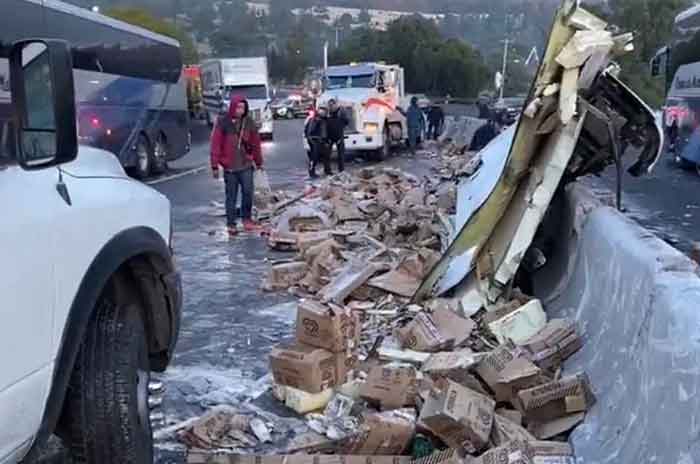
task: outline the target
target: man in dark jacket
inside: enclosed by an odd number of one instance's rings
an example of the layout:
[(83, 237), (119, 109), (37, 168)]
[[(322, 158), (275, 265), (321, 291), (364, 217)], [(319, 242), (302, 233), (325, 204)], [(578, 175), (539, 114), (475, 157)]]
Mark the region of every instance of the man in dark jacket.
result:
[(221, 115), (216, 121), (211, 138), (211, 165), (213, 177), (218, 179), (222, 168), (226, 187), (226, 209), (228, 233), (232, 236), (237, 234), (236, 218), (236, 205), (239, 187), (241, 191), (241, 215), (245, 231), (251, 232), (260, 228), (252, 219), (252, 212), (254, 189), (254, 169), (262, 169), (263, 163), (260, 138), (255, 121), (249, 115), (249, 106), (244, 97), (236, 95), (231, 98), (230, 105), (227, 113)]
[(329, 155), (335, 145), (337, 150), (338, 164), (338, 171), (343, 173), (344, 169), (345, 148), (344, 141), (344, 133), (345, 129), (349, 124), (349, 120), (344, 110), (340, 107), (335, 99), (330, 99), (328, 104), (329, 108), (329, 114), (327, 122), (328, 129)]
[(408, 134), (408, 142), (411, 153), (415, 155), (417, 147), (425, 128), (425, 122), (422, 110), (418, 106), (418, 100), (415, 96), (411, 98), (411, 102), (408, 110), (406, 114)]
[(433, 105), (430, 110), (428, 114), (428, 134), (427, 136), (428, 140), (436, 140), (441, 135), (445, 117), (443, 109), (438, 105)]
[(317, 178), (316, 168), (319, 161), (323, 162), (325, 175), (332, 175), (330, 163), (330, 150), (328, 146), (328, 113), (326, 105), (321, 105), (307, 123), (305, 127), (305, 135), (308, 141), (310, 147), (309, 158), (309, 176), (313, 179)]
[(488, 121), (475, 132), (471, 142), (469, 150), (472, 151), (480, 151), (494, 139), (500, 132), (497, 123), (492, 116)]

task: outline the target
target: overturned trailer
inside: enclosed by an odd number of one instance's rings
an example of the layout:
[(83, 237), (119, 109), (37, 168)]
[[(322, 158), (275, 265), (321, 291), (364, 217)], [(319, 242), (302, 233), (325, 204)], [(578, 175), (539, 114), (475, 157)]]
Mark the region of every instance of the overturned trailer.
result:
[(700, 402), (698, 303), (700, 299), (700, 281), (696, 264), (609, 206), (603, 205), (575, 180), (616, 164), (619, 181), (615, 205), (620, 206), (624, 156), (635, 157), (627, 171), (634, 177), (650, 173), (662, 152), (663, 133), (651, 109), (619, 79), (614, 57), (632, 49), (632, 35), (612, 35), (604, 22), (567, 0), (556, 14), (546, 52), (520, 121), (481, 151), (481, 168), (459, 184), (455, 239), (413, 297), (416, 303), (439, 295), (457, 297), (466, 316), (508, 300), (514, 288), (519, 287), (543, 300), (550, 317), (568, 317), (576, 320), (585, 333), (584, 348), (575, 356), (566, 370), (588, 372), (599, 400), (570, 438), (578, 459), (588, 463), (649, 462), (685, 463), (700, 462), (695, 413)]

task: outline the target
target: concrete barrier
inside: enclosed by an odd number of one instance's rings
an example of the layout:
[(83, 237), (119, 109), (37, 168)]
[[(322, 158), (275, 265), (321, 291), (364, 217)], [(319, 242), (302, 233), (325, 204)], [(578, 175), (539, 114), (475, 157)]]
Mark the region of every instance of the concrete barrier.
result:
[(585, 338), (584, 348), (566, 363), (566, 371), (586, 370), (591, 378), (598, 400), (581, 426), (574, 431), (571, 440), (579, 460), (588, 464), (653, 462), (667, 464), (688, 464), (700, 461), (700, 291), (697, 266), (685, 256), (615, 210), (598, 202), (582, 186), (575, 186), (562, 196), (549, 218), (569, 232), (565, 235), (560, 233), (547, 266), (534, 276), (535, 293), (545, 302), (550, 317), (570, 317), (577, 320)]

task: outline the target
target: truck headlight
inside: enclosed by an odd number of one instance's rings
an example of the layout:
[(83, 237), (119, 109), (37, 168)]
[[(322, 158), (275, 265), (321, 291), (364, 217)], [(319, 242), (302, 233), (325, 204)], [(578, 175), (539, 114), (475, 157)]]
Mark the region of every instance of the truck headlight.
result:
[(364, 123), (364, 132), (368, 134), (375, 134), (378, 132), (379, 126), (377, 123)]

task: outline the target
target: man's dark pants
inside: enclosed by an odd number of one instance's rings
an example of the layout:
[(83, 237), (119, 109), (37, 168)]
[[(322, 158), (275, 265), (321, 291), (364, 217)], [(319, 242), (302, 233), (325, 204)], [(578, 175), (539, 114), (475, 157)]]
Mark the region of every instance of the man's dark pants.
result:
[(252, 217), (252, 212), (254, 189), (254, 169), (251, 167), (240, 171), (225, 171), (224, 175), (226, 195), (226, 204), (227, 226), (235, 226), (237, 217), (236, 205), (238, 196), (238, 192), (239, 186), (241, 191), (241, 218), (249, 221)]
[[(328, 152), (330, 158), (330, 152), (331, 154), (334, 144), (337, 150), (338, 168), (339, 173), (344, 171), (345, 152), (345, 148), (344, 139), (339, 140), (330, 140), (330, 144)], [(330, 167), (330, 161), (329, 164)]]

